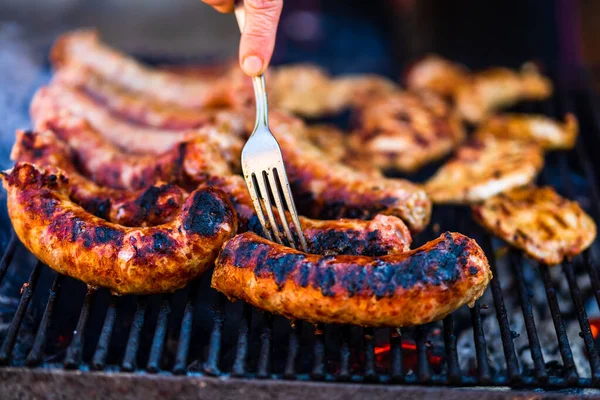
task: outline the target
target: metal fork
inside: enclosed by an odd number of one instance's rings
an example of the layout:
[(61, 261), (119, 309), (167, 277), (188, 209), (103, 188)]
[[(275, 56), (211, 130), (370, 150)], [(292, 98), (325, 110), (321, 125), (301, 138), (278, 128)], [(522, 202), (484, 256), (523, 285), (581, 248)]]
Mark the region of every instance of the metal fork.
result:
[[(266, 237), (284, 245), (282, 238), (283, 235), (275, 218), (273, 207), (274, 202), (289, 245), (296, 250), (297, 246), (288, 223), (282, 195), (285, 200), (285, 204), (290, 215), (302, 250), (307, 252), (307, 246), (291, 191), (279, 144), (269, 128), (268, 119), (268, 108), (265, 79), (263, 74), (252, 78), (256, 102), (256, 121), (253, 131), (243, 149), (241, 155), (241, 161), (244, 177), (258, 217)], [(243, 0), (236, 4), (234, 11), (239, 28), (243, 32), (245, 21), (245, 14)], [(267, 223), (265, 216), (265, 210), (268, 217), (269, 223)]]

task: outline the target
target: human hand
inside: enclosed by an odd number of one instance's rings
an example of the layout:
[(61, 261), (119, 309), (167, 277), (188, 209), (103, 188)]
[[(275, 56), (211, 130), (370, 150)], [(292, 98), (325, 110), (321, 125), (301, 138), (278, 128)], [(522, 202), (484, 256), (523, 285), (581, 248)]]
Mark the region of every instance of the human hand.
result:
[[(276, 33), (283, 4), (283, 0), (244, 0), (245, 14), (245, 24), (241, 38), (239, 52), (239, 60), (241, 68), (247, 75), (254, 76), (262, 74), (266, 70), (271, 59), (275, 43)], [(234, 0), (201, 0), (210, 5), (218, 11), (223, 13), (232, 12), (234, 7)]]

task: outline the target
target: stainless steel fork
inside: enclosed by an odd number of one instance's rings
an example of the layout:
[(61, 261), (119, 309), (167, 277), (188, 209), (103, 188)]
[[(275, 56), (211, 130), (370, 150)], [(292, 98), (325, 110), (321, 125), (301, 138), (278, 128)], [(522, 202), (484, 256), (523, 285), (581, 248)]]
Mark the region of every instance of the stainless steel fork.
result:
[[(283, 234), (275, 217), (273, 206), (274, 202), (289, 246), (307, 251), (307, 247), (290, 187), (279, 144), (269, 128), (267, 95), (264, 75), (252, 77), (256, 101), (256, 122), (252, 133), (241, 152), (241, 161), (244, 177), (258, 217), (267, 238), (284, 245)], [(235, 15), (241, 32), (243, 32), (245, 21), (245, 14), (243, 0), (235, 5)], [(299, 247), (295, 242), (286, 215), (286, 208), (290, 215), (299, 241)], [(268, 217), (268, 223), (265, 217), (265, 211)]]

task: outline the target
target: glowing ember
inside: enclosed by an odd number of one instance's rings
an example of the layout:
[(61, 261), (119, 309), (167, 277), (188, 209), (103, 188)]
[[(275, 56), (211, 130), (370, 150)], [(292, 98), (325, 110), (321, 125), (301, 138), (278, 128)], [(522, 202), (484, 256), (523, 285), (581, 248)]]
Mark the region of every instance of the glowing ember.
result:
[(591, 332), (594, 338), (597, 338), (599, 333), (600, 333), (600, 318), (590, 318), (589, 321)]

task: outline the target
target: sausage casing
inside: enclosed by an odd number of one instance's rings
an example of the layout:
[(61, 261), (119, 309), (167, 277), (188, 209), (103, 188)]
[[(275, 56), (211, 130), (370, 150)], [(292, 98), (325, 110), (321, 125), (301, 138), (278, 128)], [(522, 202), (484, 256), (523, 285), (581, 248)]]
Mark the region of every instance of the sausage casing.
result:
[(143, 294), (169, 292), (180, 288), (210, 268), (222, 244), (236, 232), (237, 222), (235, 212), (227, 196), (217, 189), (200, 189), (190, 194), (175, 219), (169, 223), (148, 228), (130, 228), (110, 223), (87, 212), (68, 198), (68, 181), (64, 174), (41, 171), (31, 164), (18, 162), (11, 171), (2, 173), (1, 177), (8, 194), (8, 211), (16, 233), (24, 245), (40, 260), (57, 271), (80, 280), (94, 287), (106, 287), (115, 293), (126, 294)]
[(232, 299), (240, 299), (269, 312), (281, 314), (291, 319), (300, 319), (315, 323), (336, 323), (369, 326), (409, 326), (422, 324), (441, 319), (464, 304), (472, 305), (483, 293), (493, 275), (484, 253), (474, 240), (458, 233), (447, 233), (417, 249), (400, 254), (378, 257), (356, 256), (326, 256), (307, 254), (271, 242), (253, 233), (248, 232), (236, 236), (225, 244), (217, 260), (212, 279), (212, 286)]

